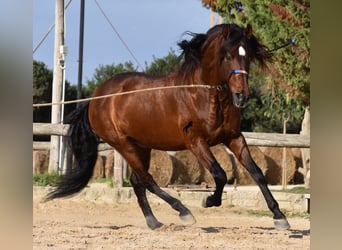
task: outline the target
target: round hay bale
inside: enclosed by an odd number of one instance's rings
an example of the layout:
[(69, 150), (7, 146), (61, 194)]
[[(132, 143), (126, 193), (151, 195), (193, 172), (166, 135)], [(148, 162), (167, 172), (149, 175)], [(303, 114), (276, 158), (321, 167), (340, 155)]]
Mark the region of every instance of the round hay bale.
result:
[[(236, 162), (237, 168), (236, 174), (237, 182), (240, 185), (252, 185), (256, 184), (250, 174), (234, 156), (234, 161)], [(249, 150), (251, 154), (252, 158), (261, 170), (263, 172), (264, 176), (267, 170), (267, 164), (266, 159), (264, 154), (259, 147), (255, 146), (248, 146)]]
[(92, 177), (95, 178), (104, 178), (104, 165), (102, 156), (99, 154), (98, 154), (96, 163), (94, 168), (93, 175)]
[[(173, 158), (174, 170), (174, 174), (172, 178), (171, 182), (177, 184), (200, 184), (203, 182), (212, 185), (216, 184), (211, 174), (205, 167), (200, 164), (195, 156), (188, 150), (176, 152)], [(217, 145), (211, 148), (211, 150), (220, 165), (226, 173), (228, 180), (229, 184), (234, 177), (232, 163), (229, 154), (225, 146), (221, 145)]]
[(172, 184), (200, 184), (201, 182), (201, 170), (203, 170), (195, 156), (193, 155), (191, 151), (187, 150), (182, 150), (184, 151), (177, 151), (172, 158), (173, 166), (173, 175), (171, 181)]
[(105, 177), (107, 178), (111, 178), (113, 177), (113, 173), (114, 157), (114, 150), (112, 150), (107, 154), (106, 158), (104, 170), (105, 172)]
[[(213, 147), (211, 147), (211, 150), (216, 159), (222, 168), (225, 172), (227, 176), (227, 182), (228, 184), (232, 184), (236, 174), (234, 170), (233, 165), (230, 154), (226, 146), (222, 145), (217, 145)], [(209, 184), (215, 184), (213, 177), (207, 169), (205, 169), (204, 182), (208, 183)]]
[(295, 172), (293, 178), (290, 182), (293, 184), (304, 184), (305, 182), (304, 180), (306, 173), (307, 172), (303, 163), (302, 153), (302, 149), (300, 148), (292, 148), (291, 150), (293, 154), (294, 159), (296, 164)]
[(47, 172), (48, 172), (49, 160), (49, 150), (34, 150), (33, 153), (33, 173), (38, 174), (43, 174)]
[[(269, 147), (264, 150), (264, 152), (267, 164), (267, 170), (265, 174), (266, 179), (269, 184), (274, 185), (279, 185), (281, 184), (282, 176), (282, 168), (283, 152), (283, 148), (273, 147)], [(286, 180), (288, 184), (293, 178), (296, 170), (296, 164), (292, 150), (288, 148), (286, 148), (286, 168), (287, 178)]]
[(151, 159), (150, 163), (149, 172), (153, 177), (157, 184), (161, 187), (168, 187), (166, 186), (170, 183), (173, 173), (173, 166), (172, 161), (169, 155), (166, 151), (154, 150), (152, 150), (151, 155)]

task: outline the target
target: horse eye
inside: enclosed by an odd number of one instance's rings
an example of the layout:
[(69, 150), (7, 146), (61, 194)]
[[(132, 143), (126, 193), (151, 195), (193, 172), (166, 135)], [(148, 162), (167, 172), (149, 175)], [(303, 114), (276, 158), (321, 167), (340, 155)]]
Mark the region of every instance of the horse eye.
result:
[(229, 54), (227, 54), (226, 57), (226, 59), (230, 61), (231, 59), (232, 61), (232, 56)]

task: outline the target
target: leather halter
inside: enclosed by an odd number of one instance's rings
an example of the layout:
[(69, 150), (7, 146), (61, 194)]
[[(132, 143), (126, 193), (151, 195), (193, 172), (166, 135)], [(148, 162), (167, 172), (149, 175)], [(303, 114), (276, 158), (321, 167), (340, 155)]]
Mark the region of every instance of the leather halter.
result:
[[(247, 78), (249, 74), (248, 73), (246, 70), (238, 69), (234, 69), (234, 71), (233, 69), (229, 75), (228, 79), (228, 83), (230, 79), (233, 74), (242, 74), (247, 76)], [(224, 84), (216, 86), (211, 86), (214, 88), (219, 91), (222, 91), (228, 89), (228, 85), (226, 81)]]

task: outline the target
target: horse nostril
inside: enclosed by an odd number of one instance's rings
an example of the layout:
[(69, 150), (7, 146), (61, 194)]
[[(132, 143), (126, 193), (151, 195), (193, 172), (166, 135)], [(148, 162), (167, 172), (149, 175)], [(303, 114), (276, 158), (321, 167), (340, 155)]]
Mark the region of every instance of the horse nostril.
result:
[(244, 94), (242, 93), (236, 93), (236, 96), (239, 101), (243, 101), (244, 99)]
[(248, 95), (246, 95), (240, 92), (238, 92), (233, 94), (233, 102), (236, 107), (240, 108), (244, 108), (247, 104), (248, 99), (249, 99)]

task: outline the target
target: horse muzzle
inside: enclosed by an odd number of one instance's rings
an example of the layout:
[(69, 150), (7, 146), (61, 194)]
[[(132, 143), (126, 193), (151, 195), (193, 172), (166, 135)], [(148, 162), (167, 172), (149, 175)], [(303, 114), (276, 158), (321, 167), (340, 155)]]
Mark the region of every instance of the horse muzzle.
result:
[(242, 93), (232, 93), (233, 100), (233, 104), (238, 108), (242, 108), (246, 107), (249, 97), (245, 95)]

